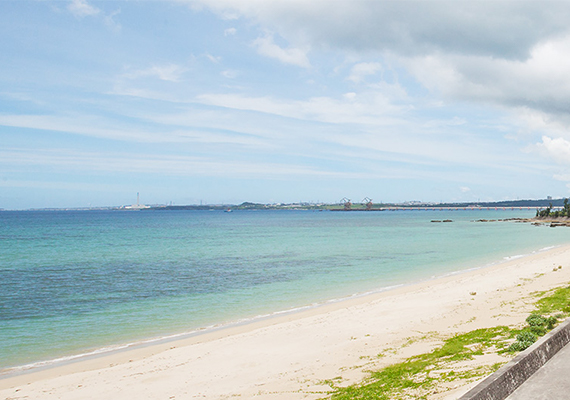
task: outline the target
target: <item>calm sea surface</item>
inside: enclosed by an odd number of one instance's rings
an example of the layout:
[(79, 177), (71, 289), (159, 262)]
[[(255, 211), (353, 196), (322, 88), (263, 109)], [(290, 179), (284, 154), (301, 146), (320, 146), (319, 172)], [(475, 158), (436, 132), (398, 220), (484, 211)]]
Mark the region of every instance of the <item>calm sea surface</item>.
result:
[[(472, 220), (533, 216), (533, 211), (473, 211), (322, 212), (302, 211), (238, 211), (230, 213), (199, 211), (170, 211), (0, 212), (0, 369), (91, 352), (95, 350), (242, 320), (417, 281), (486, 265), (511, 257), (570, 242), (570, 229), (541, 227), (511, 222), (480, 223)], [(430, 223), (432, 219), (452, 219), (454, 223)]]

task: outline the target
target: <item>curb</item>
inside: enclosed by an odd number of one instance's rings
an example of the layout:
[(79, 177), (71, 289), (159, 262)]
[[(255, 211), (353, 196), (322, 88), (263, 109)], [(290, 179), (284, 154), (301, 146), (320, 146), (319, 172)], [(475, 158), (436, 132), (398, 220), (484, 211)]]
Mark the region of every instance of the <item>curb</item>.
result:
[(570, 319), (567, 319), (555, 329), (548, 333), (526, 350), (522, 352), (507, 364), (486, 378), (473, 388), (457, 400), (504, 400), (558, 352), (570, 342)]

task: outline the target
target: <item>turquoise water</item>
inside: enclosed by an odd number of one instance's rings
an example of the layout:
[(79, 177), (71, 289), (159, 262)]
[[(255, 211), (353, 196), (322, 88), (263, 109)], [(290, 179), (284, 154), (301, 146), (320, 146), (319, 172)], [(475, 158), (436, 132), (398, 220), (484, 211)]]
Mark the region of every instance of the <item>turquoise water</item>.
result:
[[(472, 220), (533, 216), (533, 211), (473, 211), (322, 212), (302, 211), (247, 211), (230, 213), (199, 211), (166, 211), (0, 212), (0, 369), (89, 352), (101, 348), (180, 333), (291, 309), (483, 266), (506, 257), (529, 253), (547, 247), (570, 242), (570, 229), (541, 227), (511, 222), (479, 223)], [(429, 220), (450, 218), (455, 222), (435, 224)]]

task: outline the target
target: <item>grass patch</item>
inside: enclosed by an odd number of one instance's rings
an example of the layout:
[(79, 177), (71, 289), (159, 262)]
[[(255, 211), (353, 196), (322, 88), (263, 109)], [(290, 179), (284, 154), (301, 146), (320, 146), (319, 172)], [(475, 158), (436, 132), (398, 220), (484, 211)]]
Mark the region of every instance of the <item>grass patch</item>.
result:
[[(532, 313), (526, 320), (528, 325), (519, 332), (516, 337), (516, 341), (506, 351), (513, 352), (522, 351), (531, 346), (540, 337), (544, 335), (555, 327), (560, 319), (567, 318), (570, 314), (570, 287), (561, 287), (553, 291), (548, 295), (544, 296), (546, 292), (540, 292), (544, 297), (540, 298), (535, 304), (536, 308), (536, 312)], [(543, 314), (549, 315), (547, 318)]]
[[(526, 320), (528, 325), (517, 334), (516, 341), (505, 351), (514, 352), (523, 351), (529, 347), (541, 337), (556, 326), (559, 320), (569, 316), (570, 314), (570, 287), (563, 287), (555, 290), (549, 295), (541, 298), (536, 303), (536, 312), (531, 314)], [(541, 315), (547, 313), (548, 317)], [(542, 292), (543, 296), (546, 293)]]
[(445, 366), (450, 363), (471, 359), (475, 356), (484, 354), (484, 352), (492, 347), (504, 347), (505, 340), (513, 337), (511, 331), (508, 327), (502, 326), (488, 329), (481, 329), (455, 336), (444, 341), (444, 345), (431, 352), (412, 357), (404, 361), (387, 367), (380, 371), (374, 372), (363, 384), (355, 385), (344, 388), (334, 387), (335, 391), (331, 398), (335, 400), (356, 399), (397, 399), (411, 391), (417, 392), (414, 398), (423, 398), (420, 393), (427, 393), (433, 388), (435, 383), (441, 381), (449, 381), (480, 376), (490, 373), (501, 365), (479, 368), (461, 372), (457, 371), (445, 372)]
[(556, 289), (551, 295), (542, 298), (538, 300), (536, 304), (537, 308), (537, 312), (543, 314), (547, 314), (562, 313), (566, 318), (570, 313), (570, 286)]
[[(372, 372), (368, 378), (361, 383), (345, 387), (338, 387), (335, 381), (328, 381), (332, 389), (331, 400), (368, 399), (390, 400), (403, 399), (426, 399), (438, 383), (485, 376), (497, 370), (503, 363), (473, 368), (467, 370), (453, 369), (453, 366), (462, 361), (469, 360), (486, 353), (514, 353), (526, 349), (540, 337), (555, 327), (559, 320), (570, 316), (570, 286), (559, 288), (553, 291), (540, 293), (543, 297), (536, 301), (536, 311), (526, 319), (527, 325), (520, 330), (504, 326), (476, 330), (446, 339), (442, 345), (431, 352), (411, 357), (402, 362), (387, 367), (379, 371)], [(515, 337), (515, 342), (511, 343)]]

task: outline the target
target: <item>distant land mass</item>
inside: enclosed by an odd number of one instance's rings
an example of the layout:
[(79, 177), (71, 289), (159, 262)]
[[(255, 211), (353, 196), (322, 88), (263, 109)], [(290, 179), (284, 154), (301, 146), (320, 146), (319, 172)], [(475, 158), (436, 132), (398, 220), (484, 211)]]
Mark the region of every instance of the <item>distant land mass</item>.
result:
[(343, 203), (284, 203), (268, 204), (248, 202), (244, 202), (238, 205), (227, 204), (223, 205), (180, 205), (152, 206), (143, 210), (221, 210), (225, 211), (240, 210), (329, 210), (333, 211), (344, 210), (380, 210), (396, 208), (498, 208), (519, 207), (542, 208), (551, 206), (555, 208), (564, 206), (564, 198), (558, 199), (520, 200), (512, 200), (493, 202), (486, 202), (438, 203), (409, 202), (399, 203), (351, 203), (348, 207), (349, 199)]
[[(366, 198), (367, 202), (352, 202), (346, 198), (337, 203), (309, 202), (287, 203), (275, 203), (269, 204), (249, 202), (244, 202), (240, 204), (211, 204), (189, 205), (162, 205), (158, 204), (150, 205), (142, 204), (119, 206), (77, 207), (55, 208), (34, 208), (27, 211), (97, 211), (112, 210), (135, 211), (163, 211), (174, 210), (217, 211), (252, 210), (307, 210), (330, 211), (380, 211), (398, 209), (426, 209), (453, 208), (457, 209), (466, 208), (545, 208), (550, 207), (554, 209), (562, 208), (564, 204), (564, 198), (554, 199), (522, 200), (511, 200), (492, 202), (453, 202), (439, 203), (415, 201), (396, 203), (375, 203)], [(0, 208), (0, 212), (11, 211)]]

